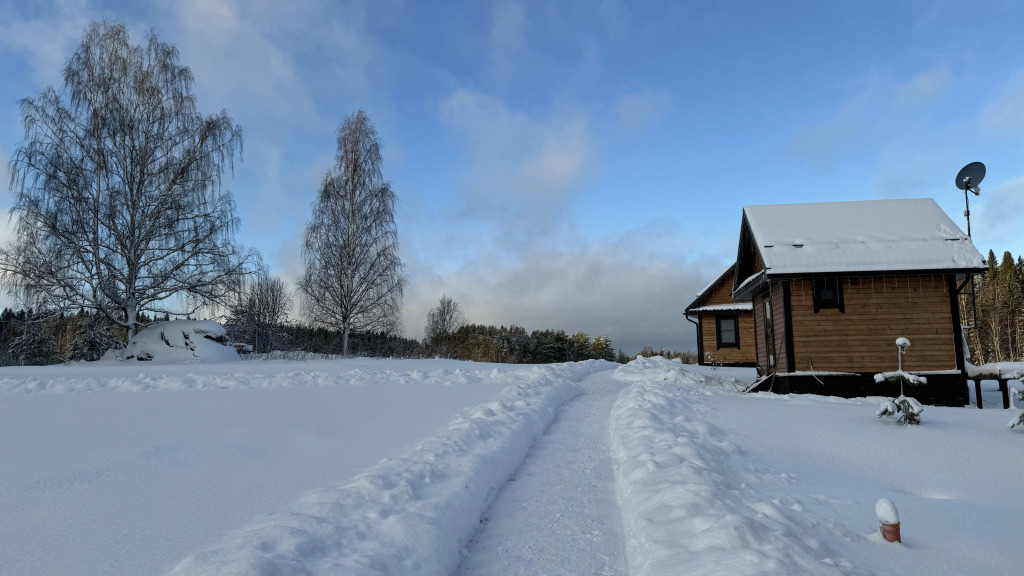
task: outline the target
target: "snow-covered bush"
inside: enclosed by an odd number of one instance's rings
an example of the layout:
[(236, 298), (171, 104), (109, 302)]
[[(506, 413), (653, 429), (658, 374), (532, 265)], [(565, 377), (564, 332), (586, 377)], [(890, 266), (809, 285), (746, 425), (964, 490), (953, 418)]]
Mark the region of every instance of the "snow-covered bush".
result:
[(194, 362), (207, 361), (230, 361), (240, 359), (236, 349), (230, 342), (223, 326), (213, 320), (173, 320), (153, 324), (138, 332), (125, 349), (116, 353), (116, 359), (133, 360), (174, 361)]
[(880, 418), (884, 416), (894, 417), (908, 425), (919, 425), (921, 422), (920, 415), (923, 411), (923, 407), (916, 399), (902, 395), (895, 399), (884, 399), (880, 407), (875, 414)]

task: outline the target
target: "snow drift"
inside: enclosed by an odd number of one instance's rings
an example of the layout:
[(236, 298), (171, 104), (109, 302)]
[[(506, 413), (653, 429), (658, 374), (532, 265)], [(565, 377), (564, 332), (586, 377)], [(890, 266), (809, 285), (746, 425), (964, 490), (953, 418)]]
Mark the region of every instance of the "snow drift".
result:
[[(724, 434), (708, 420), (702, 398), (711, 393), (701, 380), (702, 376), (662, 357), (638, 359), (616, 370), (615, 377), (634, 384), (621, 393), (611, 413), (612, 458), (616, 465), (616, 481), (626, 533), (631, 575), (639, 576), (679, 573), (682, 567), (690, 574), (760, 575), (765, 574), (843, 574), (838, 568), (820, 560), (831, 555), (819, 542), (804, 537), (788, 520), (783, 507), (754, 493), (740, 478), (732, 477), (728, 459), (742, 449), (724, 439)], [(703, 380), (715, 380), (714, 376), (703, 375)]]

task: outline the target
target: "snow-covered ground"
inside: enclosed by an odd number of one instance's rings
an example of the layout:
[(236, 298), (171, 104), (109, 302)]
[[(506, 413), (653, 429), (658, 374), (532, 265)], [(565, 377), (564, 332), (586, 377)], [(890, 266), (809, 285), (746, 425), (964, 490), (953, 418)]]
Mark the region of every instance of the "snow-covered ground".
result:
[[(1005, 428), (1011, 410), (925, 407), (922, 426), (906, 427), (874, 416), (879, 401), (736, 393), (754, 378), (750, 370), (694, 368), (655, 357), (621, 366), (603, 362), (545, 366), (490, 365), (438, 360), (358, 360), (298, 362), (228, 362), (203, 364), (105, 363), (0, 370), (0, 574), (437, 574), (450, 573), (817, 574), (1020, 574), (1024, 432)], [(895, 502), (902, 522), (903, 545), (880, 540), (874, 505), (882, 497)]]

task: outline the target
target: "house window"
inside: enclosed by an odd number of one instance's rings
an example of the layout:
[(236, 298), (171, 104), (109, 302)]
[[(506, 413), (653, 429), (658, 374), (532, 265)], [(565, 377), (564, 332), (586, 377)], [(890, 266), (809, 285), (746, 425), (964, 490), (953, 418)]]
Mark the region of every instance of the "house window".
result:
[(717, 343), (718, 348), (729, 347), (739, 347), (738, 322), (737, 316), (716, 316), (716, 321)]
[(813, 278), (813, 285), (814, 311), (816, 314), (819, 310), (833, 308), (845, 313), (844, 306), (842, 288), (839, 278)]

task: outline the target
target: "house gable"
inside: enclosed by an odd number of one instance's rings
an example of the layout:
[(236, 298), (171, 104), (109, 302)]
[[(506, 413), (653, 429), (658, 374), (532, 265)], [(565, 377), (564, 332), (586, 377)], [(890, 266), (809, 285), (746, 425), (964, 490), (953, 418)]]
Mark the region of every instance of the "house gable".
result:
[(732, 290), (735, 266), (730, 266), (698, 294), (696, 299), (685, 309), (686, 317), (696, 317), (698, 348), (698, 363), (705, 364), (712, 362), (727, 365), (752, 366), (756, 355), (755, 350), (756, 344), (752, 320), (752, 305), (750, 301), (741, 302), (733, 301)]

